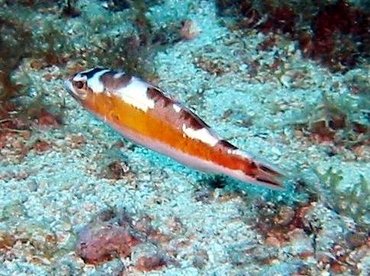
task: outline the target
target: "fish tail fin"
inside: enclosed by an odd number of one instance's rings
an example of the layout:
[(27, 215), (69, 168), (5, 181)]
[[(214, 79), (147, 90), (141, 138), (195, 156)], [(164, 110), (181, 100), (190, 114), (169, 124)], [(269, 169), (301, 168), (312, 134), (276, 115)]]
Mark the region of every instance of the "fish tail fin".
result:
[(234, 177), (242, 181), (263, 186), (271, 188), (276, 190), (280, 190), (284, 188), (284, 184), (285, 174), (281, 170), (267, 162), (257, 159), (246, 153), (238, 150), (239, 156), (238, 160), (239, 165), (239, 169), (235, 171)]
[(284, 174), (278, 169), (274, 167), (274, 166), (264, 162), (255, 161), (253, 162), (257, 165), (256, 166), (255, 168), (248, 166), (245, 167), (244, 172), (248, 174), (248, 173), (252, 172), (251, 175), (253, 179), (253, 183), (261, 185), (266, 186), (273, 189), (283, 189), (284, 178), (285, 178)]

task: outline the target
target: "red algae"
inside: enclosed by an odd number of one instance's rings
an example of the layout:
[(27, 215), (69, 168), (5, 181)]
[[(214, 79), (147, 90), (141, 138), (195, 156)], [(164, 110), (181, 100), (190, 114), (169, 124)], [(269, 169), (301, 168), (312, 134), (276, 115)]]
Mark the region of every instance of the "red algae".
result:
[(257, 219), (257, 226), (258, 232), (264, 236), (264, 243), (269, 246), (279, 248), (286, 246), (288, 244), (292, 245), (296, 242), (303, 241), (306, 237), (311, 240), (311, 248), (307, 248), (296, 255), (303, 260), (309, 258), (314, 258), (317, 262), (317, 268), (328, 270), (333, 273), (349, 273), (352, 275), (359, 275), (360, 271), (357, 265), (362, 258), (366, 255), (369, 249), (368, 241), (369, 237), (368, 233), (359, 227), (355, 229), (344, 237), (338, 237), (337, 241), (330, 247), (329, 252), (324, 251), (316, 241), (321, 240), (327, 230), (322, 231), (321, 226), (314, 226), (315, 222), (310, 220), (310, 214), (316, 207), (316, 202), (309, 203), (300, 205), (295, 208), (285, 206), (279, 207), (276, 205), (268, 205), (264, 204), (259, 206), (259, 216)]
[(135, 264), (134, 266), (135, 270), (148, 272), (146, 271), (158, 270), (167, 264), (169, 260), (165, 255), (155, 244), (151, 243), (142, 243), (135, 248), (132, 256), (132, 260)]
[(281, 6), (283, 7), (278, 7), (272, 10), (272, 12), (268, 15), (268, 19), (265, 23), (261, 25), (260, 30), (266, 33), (272, 31), (280, 31), (283, 33), (287, 33), (292, 34), (295, 32), (296, 20), (297, 16), (294, 11), (290, 8), (286, 6)]
[(17, 113), (18, 111), (16, 105), (8, 101), (2, 102), (0, 101), (1, 106), (0, 107), (0, 149), (6, 149), (6, 151), (0, 153), (0, 154), (5, 156), (14, 155), (22, 157), (26, 155), (27, 151), (25, 144), (31, 136), (31, 131), (27, 122), (22, 118), (12, 116), (12, 113)]
[(110, 224), (101, 225), (97, 224), (98, 225), (89, 225), (82, 230), (79, 234), (79, 238), (76, 250), (78, 256), (80, 256), (86, 263), (93, 264), (99, 264), (112, 259), (115, 257), (128, 257), (131, 253), (132, 247), (140, 243), (140, 239), (133, 234), (131, 229), (128, 228)]
[(161, 268), (166, 265), (166, 263), (164, 259), (160, 256), (143, 256), (137, 260), (136, 266), (137, 270), (142, 271), (147, 271), (156, 270)]
[(37, 152), (35, 153), (41, 154), (47, 151), (51, 148), (52, 145), (48, 142), (44, 140), (38, 139), (32, 146), (32, 148)]
[[(319, 3), (311, 3), (308, 7), (304, 7), (301, 2), (284, 4), (276, 1), (235, 1), (219, 0), (217, 4), (220, 10), (231, 10), (240, 16), (237, 26), (242, 29), (256, 29), (266, 34), (270, 33), (283, 34), (294, 40), (297, 40), (302, 53), (307, 57), (318, 61), (334, 71), (345, 71), (352, 68), (357, 64), (361, 57), (369, 57), (370, 53), (370, 34), (368, 30), (370, 23), (370, 13), (355, 7), (344, 0), (339, 0), (331, 4)], [(268, 41), (268, 45), (275, 41)]]
[(314, 203), (310, 203), (308, 204), (304, 204), (294, 209), (291, 207), (283, 206), (276, 210), (277, 206), (273, 206), (265, 205), (260, 207), (259, 213), (259, 217), (257, 221), (257, 228), (262, 235), (264, 235), (266, 243), (278, 247), (290, 241), (292, 237), (291, 232), (301, 228), (305, 232), (310, 234), (313, 230), (311, 227), (309, 222), (306, 217), (307, 214), (312, 207)]
[(155, 239), (152, 234), (154, 230), (150, 224), (150, 220), (144, 217), (136, 221), (126, 212), (117, 213), (111, 210), (101, 212), (95, 220), (85, 226), (78, 234), (78, 239), (76, 247), (76, 254), (86, 263), (95, 265), (99, 265), (118, 257), (123, 258), (130, 257), (134, 263), (133, 268), (139, 271), (147, 271), (156, 270), (168, 264), (170, 260), (160, 248), (161, 242)]
[(359, 55), (370, 55), (370, 50), (368, 45), (370, 42), (370, 36), (368, 29), (370, 22), (370, 14), (352, 7), (346, 1), (340, 0), (333, 4), (325, 6), (321, 9), (313, 20), (312, 27), (313, 34), (312, 36), (307, 33), (302, 33), (299, 39), (301, 49), (304, 54), (309, 57), (320, 60), (325, 64), (334, 69), (351, 68), (356, 65)]
[(48, 111), (44, 108), (41, 108), (38, 113), (37, 116), (37, 121), (40, 126), (56, 128), (60, 126), (61, 122), (61, 118), (57, 118), (59, 117), (55, 115)]
[(361, 274), (361, 270), (355, 263), (359, 261), (352, 258), (359, 254), (362, 259), (365, 255), (364, 252), (368, 252), (369, 248), (364, 241), (358, 248), (352, 249), (350, 248), (348, 243), (344, 243), (341, 241), (343, 244), (336, 243), (332, 246), (331, 250), (330, 255), (321, 254), (318, 256), (318, 260), (319, 266), (329, 268), (330, 271), (335, 274), (345, 273), (346, 272), (352, 275), (357, 275)]

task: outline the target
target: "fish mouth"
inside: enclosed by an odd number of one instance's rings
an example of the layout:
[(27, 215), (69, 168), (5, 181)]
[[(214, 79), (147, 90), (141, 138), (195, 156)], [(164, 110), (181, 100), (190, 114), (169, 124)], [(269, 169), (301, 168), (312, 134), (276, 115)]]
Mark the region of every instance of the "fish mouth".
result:
[(64, 86), (68, 93), (70, 94), (74, 94), (73, 89), (72, 83), (71, 83), (70, 79), (68, 79), (64, 81)]
[(75, 91), (74, 87), (73, 87), (71, 79), (73, 78), (71, 77), (69, 78), (68, 79), (64, 81), (64, 86), (67, 91), (75, 100), (80, 101), (80, 99)]

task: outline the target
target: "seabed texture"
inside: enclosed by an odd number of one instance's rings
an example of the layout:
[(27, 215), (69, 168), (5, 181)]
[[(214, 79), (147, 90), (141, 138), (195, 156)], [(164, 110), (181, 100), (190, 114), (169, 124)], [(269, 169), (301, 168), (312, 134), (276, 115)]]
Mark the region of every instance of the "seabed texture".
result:
[[(109, 10), (118, 1), (93, 1), (81, 0), (76, 3), (75, 11), (67, 11), (65, 16), (60, 15), (61, 7), (42, 3), (35, 9), (2, 1), (1, 17), (9, 19), (11, 9), (22, 9), (26, 24), (35, 38), (49, 28), (68, 37), (68, 45), (55, 42), (63, 54), (63, 61), (46, 65), (42, 55), (24, 57), (11, 74), (12, 82), (22, 85), (23, 95), (15, 99), (17, 103), (26, 104), (39, 96), (50, 112), (31, 120), (31, 131), (15, 130), (0, 142), (0, 275), (322, 275), (370, 275), (370, 172), (369, 129), (356, 136), (357, 141), (334, 141), (332, 131), (347, 132), (346, 128), (325, 125), (333, 121), (331, 116), (346, 114), (345, 120), (369, 121), (369, 89), (370, 71), (368, 60), (344, 72), (334, 72), (318, 62), (304, 57), (296, 41), (277, 35), (277, 44), (263, 51), (260, 46), (269, 36), (257, 30), (244, 31), (229, 27), (228, 19), (219, 17), (214, 1), (154, 1), (145, 12), (145, 18), (153, 29), (167, 28), (173, 25), (180, 30), (179, 39), (151, 53), (149, 80), (192, 109), (222, 136), (241, 148), (278, 165), (289, 174), (284, 191), (275, 191), (238, 182), (226, 177), (216, 177), (197, 172), (165, 157), (127, 141), (86, 111), (68, 95), (63, 86), (63, 81), (69, 74), (98, 65), (108, 66), (121, 58), (109, 50), (115, 47), (102, 42), (107, 35), (120, 44), (119, 35), (133, 32), (132, 7), (116, 11)], [(352, 93), (354, 80), (360, 79), (363, 85), (361, 93)], [(315, 132), (323, 122), (329, 133)], [(100, 57), (91, 56), (92, 48), (100, 51)], [(73, 55), (68, 55), (68, 49), (81, 49)], [(60, 120), (52, 117), (58, 109)], [(122, 48), (135, 46), (121, 44)]]

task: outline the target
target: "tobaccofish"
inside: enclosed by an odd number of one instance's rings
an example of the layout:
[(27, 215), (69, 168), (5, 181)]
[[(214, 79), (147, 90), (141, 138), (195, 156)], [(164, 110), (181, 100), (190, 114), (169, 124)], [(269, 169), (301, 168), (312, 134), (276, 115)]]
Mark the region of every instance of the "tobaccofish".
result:
[(231, 177), (245, 182), (267, 186), (271, 188), (282, 188), (282, 174), (270, 165), (255, 158), (220, 137), (201, 119), (189, 109), (180, 103), (167, 96), (161, 89), (139, 78), (122, 72), (104, 68), (95, 68), (74, 74), (64, 82), (69, 93), (84, 107), (100, 119), (108, 124), (129, 140), (177, 160), (179, 162), (201, 171), (227, 175)]

